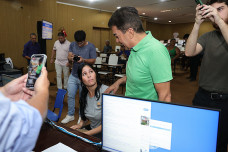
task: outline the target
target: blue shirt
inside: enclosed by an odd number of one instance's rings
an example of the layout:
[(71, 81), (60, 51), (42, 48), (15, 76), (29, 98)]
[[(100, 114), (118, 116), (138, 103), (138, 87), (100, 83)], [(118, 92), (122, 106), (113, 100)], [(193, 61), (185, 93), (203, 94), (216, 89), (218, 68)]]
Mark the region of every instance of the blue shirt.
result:
[[(77, 43), (76, 42), (72, 42), (70, 45), (69, 52), (71, 52), (75, 55), (81, 56), (82, 58), (87, 59), (96, 59), (96, 49), (94, 45), (92, 43), (88, 42), (88, 44), (82, 47), (79, 47)], [(83, 63), (74, 62), (72, 70), (72, 74), (73, 76), (78, 78), (78, 68), (80, 64), (81, 64)]]
[(23, 55), (23, 57), (27, 56), (31, 57), (33, 54), (40, 54), (41, 53), (41, 49), (39, 43), (35, 42), (36, 43), (32, 44), (32, 41), (28, 41), (24, 46)]
[[(128, 58), (130, 55), (130, 50), (125, 50), (125, 54), (127, 55)], [(118, 55), (119, 56), (123, 54), (123, 51), (120, 51)]]
[(42, 124), (42, 118), (38, 110), (34, 108), (25, 102), (26, 101), (21, 100), (13, 102), (8, 98), (6, 97), (0, 92), (0, 151), (7, 152), (27, 152), (31, 151), (34, 147), (39, 134), (40, 129)]
[(110, 46), (104, 46), (103, 52), (106, 53), (110, 52), (112, 49), (112, 47)]

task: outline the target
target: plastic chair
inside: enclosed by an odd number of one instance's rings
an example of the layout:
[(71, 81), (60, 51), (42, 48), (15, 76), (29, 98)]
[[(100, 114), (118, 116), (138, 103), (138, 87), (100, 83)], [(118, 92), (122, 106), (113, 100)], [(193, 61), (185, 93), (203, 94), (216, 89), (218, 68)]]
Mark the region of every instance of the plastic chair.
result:
[[(67, 92), (66, 90), (62, 89), (58, 89), (58, 90), (55, 102), (53, 111), (49, 110), (48, 109), (47, 118), (53, 121), (58, 122), (58, 121), (61, 116), (62, 111), (63, 107), (63, 103), (65, 95)], [(59, 111), (58, 116), (55, 112), (54, 114), (55, 108), (59, 108)]]

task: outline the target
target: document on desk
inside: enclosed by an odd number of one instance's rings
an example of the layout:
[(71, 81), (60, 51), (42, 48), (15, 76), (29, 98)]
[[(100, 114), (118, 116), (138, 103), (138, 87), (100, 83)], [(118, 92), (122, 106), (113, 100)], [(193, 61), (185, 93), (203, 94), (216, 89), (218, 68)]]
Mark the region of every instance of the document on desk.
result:
[(67, 146), (62, 143), (59, 143), (55, 145), (51, 147), (50, 147), (43, 151), (41, 152), (65, 152), (63, 151), (72, 152), (78, 152), (74, 150), (68, 146)]

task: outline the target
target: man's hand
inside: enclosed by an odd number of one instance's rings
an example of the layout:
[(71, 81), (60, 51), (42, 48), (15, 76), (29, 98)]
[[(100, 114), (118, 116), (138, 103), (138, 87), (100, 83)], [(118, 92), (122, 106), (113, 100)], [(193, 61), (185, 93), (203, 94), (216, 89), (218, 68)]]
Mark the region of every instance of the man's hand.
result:
[(10, 82), (3, 87), (1, 88), (1, 92), (7, 97), (11, 99), (12, 101), (16, 101), (20, 99), (22, 99), (26, 101), (31, 98), (34, 93), (34, 91), (32, 91), (26, 88), (26, 83), (28, 75), (27, 74), (22, 76), (21, 77), (14, 80)]
[(69, 52), (68, 59), (70, 62), (73, 62), (74, 54), (71, 52)]
[(114, 95), (115, 94), (119, 88), (119, 84), (115, 82), (114, 84), (113, 84), (103, 92), (109, 94), (110, 94), (112, 91)]
[(198, 4), (196, 8), (196, 12), (195, 23), (199, 25), (204, 21), (206, 17), (202, 15), (205, 13), (203, 12), (205, 11), (203, 11), (205, 6), (206, 6), (208, 5), (203, 5), (203, 6), (199, 4)]
[(52, 57), (50, 61), (51, 64), (54, 63), (54, 59)]
[(122, 77), (124, 78), (119, 79), (112, 85), (108, 88), (106, 89), (104, 93), (110, 94), (113, 90), (113, 93), (114, 95), (119, 88), (119, 85), (125, 83), (126, 83), (127, 77), (127, 76)]
[(202, 9), (203, 13), (202, 12), (202, 16), (204, 16), (204, 18), (208, 18), (212, 21), (211, 22), (218, 24), (220, 20), (222, 20), (217, 11), (217, 9), (209, 5), (205, 5)]
[(81, 59), (77, 62), (80, 63), (84, 62), (84, 61), (83, 57), (79, 56), (77, 56)]

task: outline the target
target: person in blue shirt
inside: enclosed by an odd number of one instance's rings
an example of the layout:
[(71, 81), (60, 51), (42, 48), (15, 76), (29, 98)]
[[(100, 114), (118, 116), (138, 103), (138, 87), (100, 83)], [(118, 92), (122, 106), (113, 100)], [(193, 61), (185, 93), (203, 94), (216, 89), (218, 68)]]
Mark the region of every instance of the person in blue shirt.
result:
[[(67, 91), (68, 89), (68, 112), (66, 116), (61, 122), (61, 123), (65, 124), (69, 122), (74, 120), (75, 108), (75, 97), (78, 89), (79, 91), (79, 95), (80, 97), (81, 89), (81, 82), (79, 78), (78, 77), (78, 69), (81, 64), (86, 63), (90, 64), (94, 64), (96, 60), (96, 49), (94, 45), (86, 40), (86, 34), (83, 30), (79, 30), (75, 32), (74, 37), (75, 41), (70, 44), (69, 52), (68, 55), (68, 59), (71, 64), (72, 62), (72, 71), (69, 77), (68, 82)], [(79, 120), (80, 122), (80, 117)]]
[(111, 52), (112, 50), (112, 46), (110, 46), (110, 41), (108, 40), (106, 40), (105, 45), (103, 49), (103, 53), (105, 53), (106, 54)]
[(0, 152), (20, 152), (31, 151), (34, 147), (39, 134), (40, 130), (43, 120), (46, 116), (48, 106), (49, 90), (49, 81), (47, 77), (47, 72), (45, 66), (42, 70), (41, 76), (36, 80), (34, 91), (30, 90), (25, 87), (27, 78), (27, 74), (10, 82), (4, 86), (0, 88)]
[[(119, 51), (115, 54), (117, 54), (118, 57), (119, 55), (118, 64), (124, 64), (123, 68), (127, 67), (126, 66), (127, 61), (129, 56), (130, 56), (130, 49), (129, 49), (123, 45), (121, 45), (120, 51)], [(118, 73), (122, 73), (122, 67), (118, 67)]]
[(31, 40), (27, 42), (24, 46), (23, 55), (23, 57), (27, 59), (28, 65), (30, 64), (30, 60), (32, 55), (35, 54), (39, 54), (41, 53), (41, 49), (39, 43), (36, 42), (36, 35), (35, 33), (31, 33), (30, 36), (30, 38)]

